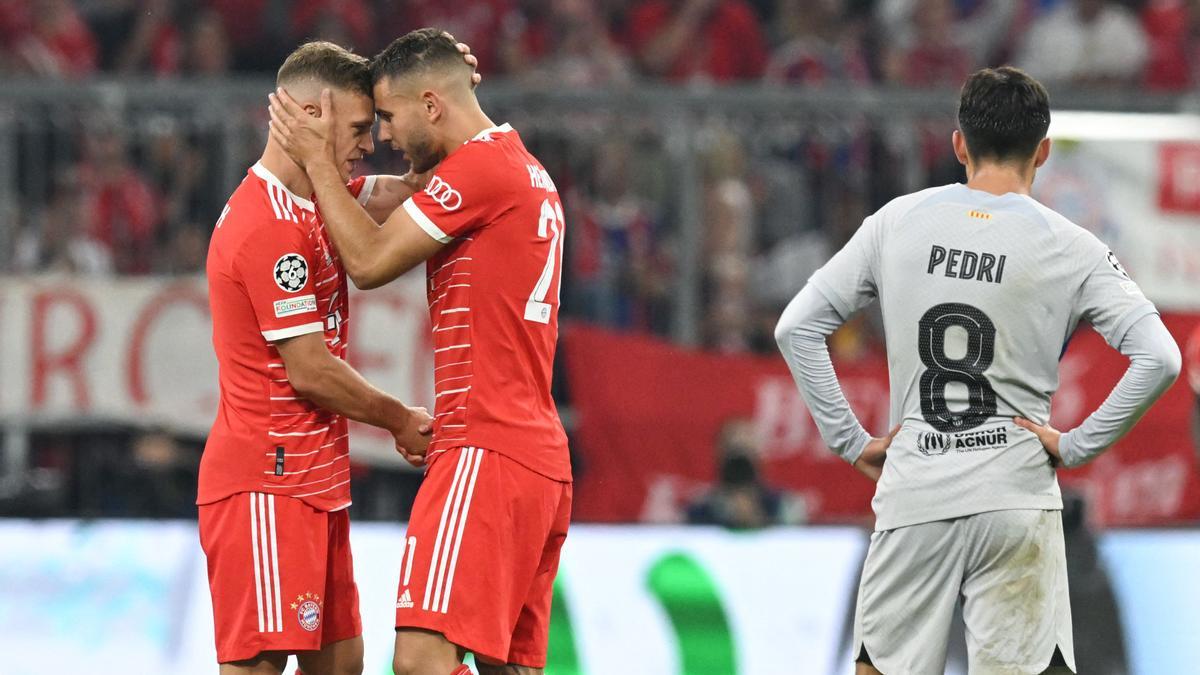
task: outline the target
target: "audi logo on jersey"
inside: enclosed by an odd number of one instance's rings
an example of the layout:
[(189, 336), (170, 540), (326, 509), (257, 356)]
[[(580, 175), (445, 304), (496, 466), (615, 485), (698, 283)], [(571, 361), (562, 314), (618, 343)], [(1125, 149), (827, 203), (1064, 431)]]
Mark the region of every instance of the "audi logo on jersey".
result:
[(433, 176), (430, 180), (424, 191), (436, 202), (442, 206), (446, 211), (454, 211), (461, 207), (462, 203), (462, 197), (460, 193), (454, 189), (445, 181), (438, 176)]

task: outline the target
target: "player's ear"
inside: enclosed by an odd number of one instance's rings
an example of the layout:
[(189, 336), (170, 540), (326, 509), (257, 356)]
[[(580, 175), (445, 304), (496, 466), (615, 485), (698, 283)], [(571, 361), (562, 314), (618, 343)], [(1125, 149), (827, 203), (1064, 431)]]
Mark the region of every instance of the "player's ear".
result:
[(303, 105), (303, 109), (305, 113), (311, 116), (317, 117), (321, 117), (321, 111), (319, 105), (312, 103), (307, 103)]
[(1035, 168), (1041, 168), (1045, 163), (1050, 155), (1052, 142), (1050, 138), (1044, 138), (1039, 144), (1035, 154)]
[(426, 90), (422, 95), (422, 101), (427, 119), (432, 123), (437, 121), (442, 115), (444, 111), (444, 103), (441, 97), (435, 92), (431, 90)]
[(952, 145), (956, 156), (958, 160), (963, 166), (967, 166), (968, 160), (967, 148), (965, 138), (961, 131), (956, 129), (952, 135)]

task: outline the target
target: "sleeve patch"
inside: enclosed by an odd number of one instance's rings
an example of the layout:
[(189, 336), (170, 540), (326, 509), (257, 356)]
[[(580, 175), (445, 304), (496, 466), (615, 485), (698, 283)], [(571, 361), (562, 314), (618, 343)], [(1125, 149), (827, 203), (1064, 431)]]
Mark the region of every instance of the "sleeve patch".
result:
[(275, 264), (273, 272), (276, 284), (283, 290), (290, 293), (299, 292), (305, 285), (308, 278), (308, 265), (304, 257), (297, 253), (289, 253), (280, 257)]
[(439, 176), (435, 175), (429, 181), (424, 191), (432, 201), (438, 204), (445, 210), (449, 212), (457, 211), (463, 204), (463, 199), (461, 193)]
[(274, 302), (274, 313), (276, 318), (283, 318), (299, 314), (317, 311), (317, 302), (314, 294), (279, 300)]

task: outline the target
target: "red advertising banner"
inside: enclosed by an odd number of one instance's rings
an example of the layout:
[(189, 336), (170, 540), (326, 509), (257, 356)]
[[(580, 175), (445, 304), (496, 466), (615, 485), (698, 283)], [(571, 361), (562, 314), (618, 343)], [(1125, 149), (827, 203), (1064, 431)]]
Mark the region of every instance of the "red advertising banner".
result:
[[(824, 523), (868, 520), (874, 485), (825, 448), (781, 357), (722, 355), (686, 350), (658, 340), (573, 324), (564, 330), (562, 341), (571, 393), (579, 419), (573, 441), (576, 460), (575, 519), (583, 521), (678, 521), (686, 504), (711, 486), (717, 471), (717, 439), (722, 427), (733, 419), (751, 420), (758, 436), (763, 478), (767, 484), (802, 499), (810, 522)], [(1093, 520), (1099, 525), (1160, 525), (1200, 520), (1200, 476), (1189, 430), (1193, 395), (1182, 377), (1126, 438), (1085, 468), (1060, 471), (1061, 483), (1085, 494)], [(1071, 429), (1103, 401), (1122, 374), (1127, 361), (1086, 326), (1077, 333), (1060, 364), (1061, 385), (1053, 404), (1055, 426)], [(885, 355), (876, 353), (855, 361), (835, 364), (848, 399), (869, 432), (877, 434), (887, 431), (888, 383)], [(1180, 344), (1200, 321), (1200, 315), (1171, 315), (1163, 318)]]

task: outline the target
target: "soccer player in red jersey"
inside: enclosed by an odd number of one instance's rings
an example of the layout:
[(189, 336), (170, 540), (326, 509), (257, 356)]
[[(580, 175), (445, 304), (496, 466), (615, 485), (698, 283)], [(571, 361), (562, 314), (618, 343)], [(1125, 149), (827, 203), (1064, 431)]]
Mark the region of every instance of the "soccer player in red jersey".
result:
[(433, 171), (424, 190), (406, 201), (380, 228), (342, 186), (331, 130), (325, 119), (303, 115), (293, 98), (281, 92), (272, 98), (272, 135), (308, 173), (325, 215), (327, 227), (350, 273), (369, 287), (382, 285), (425, 261), (435, 360), (435, 419), (426, 477), (417, 496), (404, 545), (397, 598), (395, 672), (400, 675), (447, 675), (470, 672), (461, 663), (465, 651), (473, 652), (481, 673), (539, 673), (545, 664), (553, 582), (569, 520), (572, 486), (566, 438), (550, 393), (551, 369), (556, 343), (564, 223), (561, 202), (553, 181), (509, 125), (495, 125), (481, 109), (452, 41), (430, 28), (396, 39), (372, 63), (380, 140), (406, 153), (415, 174)]
[[(430, 417), (375, 388), (345, 362), (349, 319), (346, 272), (326, 233), (309, 178), (274, 142), (270, 143), (227, 203), (212, 234), (207, 265), (214, 344), (219, 364), (221, 402), (201, 462), (198, 493), (200, 541), (206, 553), (214, 613), (217, 653), (221, 673), (281, 673), (293, 652), (307, 675), (361, 674), (363, 664), (361, 626), (348, 537), (350, 467), (347, 418), (391, 430), (402, 453), (424, 454)], [(333, 91), (325, 107), (340, 193), (382, 219), (414, 191), (395, 176), (374, 176), (349, 180), (355, 162), (373, 150), (371, 131), (375, 119), (368, 60), (330, 43), (316, 42), (300, 46), (281, 66), (276, 80), (313, 114), (322, 88)]]

